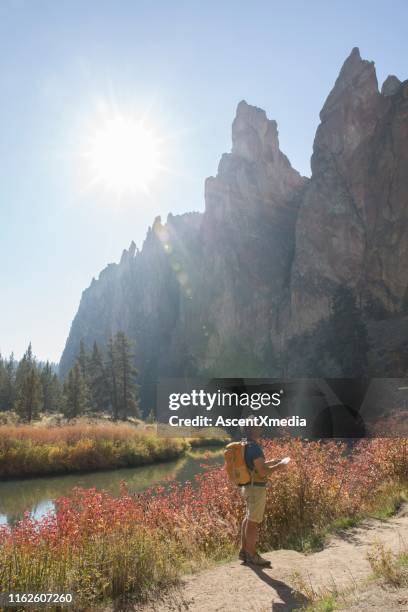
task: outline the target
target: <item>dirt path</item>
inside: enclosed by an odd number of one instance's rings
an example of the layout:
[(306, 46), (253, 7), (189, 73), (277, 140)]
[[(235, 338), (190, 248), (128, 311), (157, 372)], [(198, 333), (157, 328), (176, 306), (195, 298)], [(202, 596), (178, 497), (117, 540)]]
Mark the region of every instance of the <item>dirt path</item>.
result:
[[(324, 587), (331, 588), (335, 584), (338, 589), (350, 587), (368, 577), (371, 571), (367, 558), (367, 553), (374, 542), (379, 540), (398, 553), (404, 543), (408, 546), (408, 504), (396, 516), (386, 522), (373, 519), (367, 520), (358, 527), (347, 530), (332, 538), (324, 550), (307, 555), (289, 550), (280, 550), (265, 554), (272, 564), (272, 569), (256, 570), (237, 561), (190, 576), (184, 577), (180, 589), (144, 610), (158, 612), (175, 612), (188, 610), (194, 612), (289, 612), (302, 606), (292, 591), (294, 572), (298, 572), (305, 578), (310, 580), (314, 588)], [(408, 604), (403, 603), (397, 610), (408, 610)], [(392, 607), (380, 606), (385, 611), (396, 609), (390, 601)], [(377, 608), (370, 607), (371, 611)]]

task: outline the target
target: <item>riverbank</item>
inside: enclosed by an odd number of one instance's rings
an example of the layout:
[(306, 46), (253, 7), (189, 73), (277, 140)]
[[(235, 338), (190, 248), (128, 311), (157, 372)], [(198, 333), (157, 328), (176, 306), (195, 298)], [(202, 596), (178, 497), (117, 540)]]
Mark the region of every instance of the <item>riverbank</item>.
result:
[[(197, 478), (195, 487), (175, 482), (168, 487), (155, 486), (135, 496), (124, 488), (119, 498), (94, 490), (74, 490), (73, 495), (56, 501), (56, 514), (37, 521), (27, 517), (13, 528), (0, 527), (0, 581), (6, 590), (23, 591), (27, 589), (77, 592), (77, 610), (112, 600), (130, 599), (140, 602), (164, 591), (179, 581), (181, 575), (230, 559), (237, 552), (239, 528), (244, 509), (239, 489), (228, 483), (223, 468), (212, 468)], [(343, 444), (332, 442), (326, 444), (296, 440), (265, 442), (267, 457), (291, 455), (292, 460), (287, 469), (276, 472), (268, 487), (265, 519), (260, 532), (260, 550), (276, 549), (309, 550), (319, 544), (330, 529), (347, 524), (355, 524), (374, 512), (385, 515), (395, 510), (408, 483), (407, 440), (377, 440), (360, 441), (350, 454)]]
[(12, 479), (0, 481), (0, 524), (14, 525), (23, 518), (27, 511), (33, 518), (39, 519), (49, 512), (55, 512), (54, 499), (71, 495), (73, 488), (78, 487), (85, 489), (95, 487), (98, 491), (103, 490), (113, 496), (119, 496), (121, 491), (121, 483), (125, 482), (130, 494), (138, 494), (155, 485), (159, 484), (166, 487), (175, 480), (183, 484), (188, 481), (194, 482), (197, 475), (204, 473), (209, 466), (223, 465), (223, 449), (218, 447), (210, 446), (209, 447), (189, 450), (180, 458), (170, 461), (149, 464), (133, 468), (129, 467), (70, 474)]
[[(0, 426), (0, 479), (5, 480), (10, 479), (89, 472), (99, 470), (118, 469), (126, 467), (136, 467), (174, 460), (184, 456), (191, 447), (197, 448), (210, 445), (212, 441), (207, 438), (197, 439), (188, 439), (157, 436), (153, 426), (142, 427), (138, 424), (111, 423), (100, 420), (93, 423), (84, 422), (57, 426), (9, 425)], [(221, 440), (214, 438), (212, 442), (225, 444), (225, 439)]]

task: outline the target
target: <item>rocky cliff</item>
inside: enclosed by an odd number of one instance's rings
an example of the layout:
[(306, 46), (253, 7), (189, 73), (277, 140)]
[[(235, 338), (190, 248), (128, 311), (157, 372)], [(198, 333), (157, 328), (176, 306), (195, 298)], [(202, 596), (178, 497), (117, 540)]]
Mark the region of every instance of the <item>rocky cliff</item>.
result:
[(402, 84), (395, 77), (386, 79), (382, 95), (378, 89), (374, 64), (361, 59), (358, 49), (353, 49), (321, 111), (321, 121), (316, 134), (312, 159), (312, 175), (300, 206), (296, 227), (296, 248), (291, 277), (291, 333), (295, 334), (313, 326), (318, 320), (327, 315), (330, 297), (336, 283), (351, 285), (362, 300), (372, 299), (387, 313), (400, 313), (404, 306), (408, 282), (408, 269), (404, 266), (408, 253), (408, 83)]
[[(139, 253), (133, 243), (123, 254), (119, 264), (110, 264), (83, 294), (79, 310), (74, 319), (60, 365), (61, 375), (65, 374), (75, 358), (81, 336), (89, 346), (95, 339), (103, 344), (111, 333), (122, 328), (135, 342), (142, 383), (154, 382), (159, 375), (203, 374), (223, 376), (278, 376), (284, 373), (283, 354), (287, 362), (291, 339), (309, 335), (330, 314), (331, 298), (339, 285), (351, 288), (371, 338), (370, 375), (382, 376), (385, 354), (395, 377), (406, 373), (407, 361), (401, 341), (407, 331), (408, 269), (404, 265), (408, 254), (408, 82), (401, 83), (394, 75), (387, 78), (380, 93), (373, 63), (361, 59), (358, 49), (352, 49), (321, 111), (313, 150), (311, 179), (302, 178), (280, 150), (276, 122), (268, 119), (264, 111), (240, 101), (232, 127), (232, 151), (221, 158), (216, 176), (205, 180), (205, 212), (168, 217), (165, 223), (156, 218)], [(302, 361), (297, 355), (296, 368), (289, 373), (302, 376)], [(386, 342), (380, 329), (389, 329), (394, 341)]]

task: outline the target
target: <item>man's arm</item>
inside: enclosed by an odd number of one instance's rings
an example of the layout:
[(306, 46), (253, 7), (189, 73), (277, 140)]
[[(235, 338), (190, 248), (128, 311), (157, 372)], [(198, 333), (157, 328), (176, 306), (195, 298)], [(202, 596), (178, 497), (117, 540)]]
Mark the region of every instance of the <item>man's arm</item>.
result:
[(273, 471), (278, 468), (283, 467), (283, 465), (277, 460), (273, 460), (265, 461), (265, 457), (260, 457), (254, 460), (254, 465), (258, 473), (261, 477), (270, 476)]
[[(267, 461), (265, 461), (265, 465), (268, 466), (272, 466), (280, 462), (280, 460), (275, 458)], [(275, 467), (277, 467), (276, 465)]]

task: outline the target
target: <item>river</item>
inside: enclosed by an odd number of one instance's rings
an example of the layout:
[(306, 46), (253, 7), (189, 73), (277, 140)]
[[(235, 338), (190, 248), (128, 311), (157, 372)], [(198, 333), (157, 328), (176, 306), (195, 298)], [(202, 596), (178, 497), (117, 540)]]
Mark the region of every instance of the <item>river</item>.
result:
[(104, 490), (114, 495), (118, 495), (121, 481), (125, 481), (131, 493), (141, 491), (156, 483), (164, 483), (169, 479), (175, 479), (182, 483), (193, 479), (195, 475), (204, 472), (206, 465), (215, 465), (223, 463), (223, 450), (212, 447), (196, 450), (175, 461), (161, 463), (135, 468), (129, 468), (114, 470), (26, 479), (7, 481), (0, 482), (0, 524), (7, 524), (12, 525), (22, 518), (24, 513), (28, 511), (32, 517), (39, 518), (49, 511), (54, 511), (54, 500), (61, 496), (68, 496), (75, 486), (86, 488), (95, 487), (99, 490)]

